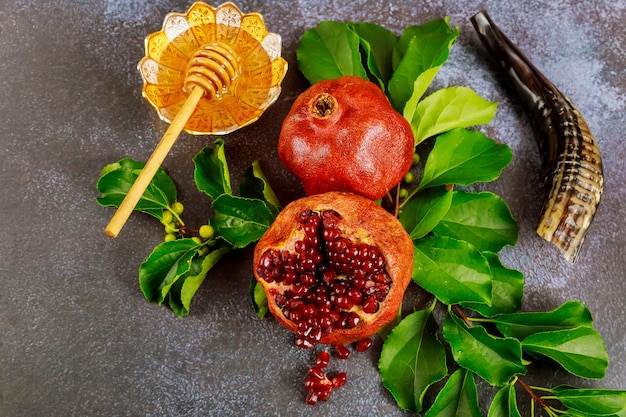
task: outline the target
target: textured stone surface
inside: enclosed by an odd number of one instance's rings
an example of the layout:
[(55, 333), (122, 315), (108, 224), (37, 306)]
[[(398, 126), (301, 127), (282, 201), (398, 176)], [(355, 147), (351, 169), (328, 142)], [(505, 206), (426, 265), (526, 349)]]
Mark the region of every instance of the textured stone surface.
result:
[[(314, 408), (305, 405), (302, 381), (314, 354), (293, 347), (293, 337), (273, 320), (257, 320), (248, 301), (251, 249), (227, 257), (214, 271), (194, 299), (191, 315), (184, 319), (145, 301), (137, 284), (137, 267), (162, 237), (162, 226), (146, 216), (134, 215), (116, 240), (107, 239), (102, 232), (113, 211), (95, 204), (95, 184), (103, 166), (127, 156), (144, 161), (167, 127), (141, 97), (141, 81), (135, 65), (143, 55), (143, 37), (160, 29), (165, 13), (186, 10), (190, 3), (179, 1), (54, 0), (41, 1), (4, 0), (0, 6), (0, 235), (0, 415), (6, 416), (309, 415), (404, 415), (380, 383), (376, 366), (380, 341), (368, 352), (331, 366), (348, 372), (349, 383), (335, 393), (331, 402)], [(234, 179), (257, 157), (284, 203), (303, 194), (297, 182), (280, 165), (275, 150), (280, 124), (296, 95), (307, 85), (296, 69), (295, 48), (302, 31), (324, 19), (378, 22), (397, 33), (405, 26), (448, 15), (462, 33), (434, 86), (466, 85), (501, 105), (495, 120), (486, 129), (487, 134), (512, 146), (515, 160), (498, 181), (484, 187), (503, 195), (520, 224), (520, 244), (503, 252), (503, 262), (526, 273), (525, 309), (548, 310), (572, 298), (589, 305), (612, 361), (604, 381), (581, 381), (549, 366), (534, 369), (526, 379), (534, 385), (552, 386), (560, 383), (626, 389), (625, 275), (626, 159), (623, 134), (626, 129), (626, 58), (626, 1), (579, 2), (505, 1), (250, 1), (237, 2), (244, 12), (261, 11), (270, 30), (283, 35), (284, 55), (291, 65), (281, 97), (258, 122), (225, 138)], [(539, 210), (541, 171), (530, 123), (481, 47), (467, 19), (482, 7), (553, 82), (572, 98), (587, 119), (605, 157), (606, 193), (577, 265), (570, 266), (533, 232)], [(194, 224), (204, 221), (206, 200), (193, 186), (191, 157), (212, 140), (206, 137), (182, 137), (163, 165), (175, 179)], [(481, 403), (485, 409), (495, 390), (480, 383)], [(520, 406), (528, 415), (528, 397), (521, 393)], [(430, 302), (412, 294), (420, 309)]]

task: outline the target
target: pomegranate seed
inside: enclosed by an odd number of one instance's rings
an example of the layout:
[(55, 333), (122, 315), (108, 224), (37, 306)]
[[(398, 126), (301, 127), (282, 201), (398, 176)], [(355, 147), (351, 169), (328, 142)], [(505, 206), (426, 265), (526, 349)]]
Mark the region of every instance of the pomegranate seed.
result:
[(333, 389), (332, 385), (326, 385), (320, 387), (316, 389), (316, 393), (320, 401), (328, 401), (330, 398)]
[(318, 293), (320, 294), (315, 294), (314, 301), (313, 301), (316, 306), (318, 306), (318, 311), (319, 309), (320, 314), (325, 314), (322, 312), (322, 308), (325, 311), (330, 309), (331, 302), (330, 301), (330, 297), (325, 293)]
[(310, 378), (306, 378), (304, 382), (304, 386), (306, 390), (312, 390), (316, 385), (319, 381), (313, 378), (309, 377)]
[(368, 337), (360, 340), (356, 342), (355, 346), (355, 350), (358, 352), (363, 352), (369, 349), (373, 343), (372, 339)]
[(284, 310), (283, 312), (287, 318), (295, 323), (303, 322), (304, 318), (304, 317), (302, 312), (298, 310)]
[(296, 216), (296, 221), (299, 223), (306, 223), (309, 219), (312, 213), (312, 211), (310, 210), (305, 210), (301, 212)]
[(309, 338), (314, 341), (317, 342), (319, 342), (320, 341), (323, 334), (323, 331), (321, 327), (316, 327), (312, 329), (309, 335)]
[(350, 351), (343, 345), (335, 345), (335, 353), (338, 359), (348, 359), (350, 355)]
[(318, 380), (323, 380), (325, 377), (325, 375), (321, 368), (317, 367), (311, 367), (308, 372), (310, 376)]
[(304, 240), (307, 245), (313, 248), (315, 248), (319, 247), (320, 243), (320, 240), (318, 236), (316, 235), (312, 236), (305, 236)]
[(377, 268), (374, 262), (370, 260), (366, 260), (363, 264), (363, 268), (364, 272), (371, 273), (376, 271), (377, 269)]
[(347, 294), (347, 296), (350, 301), (354, 304), (360, 304), (363, 300), (363, 295), (361, 291), (357, 288), (353, 286), (352, 286), (348, 289)]
[(261, 257), (259, 263), (259, 268), (264, 269), (266, 269), (270, 267), (272, 263), (272, 256), (271, 252), (267, 251)]
[(348, 297), (348, 296), (340, 294), (341, 295), (331, 295), (330, 300), (332, 304), (336, 307), (340, 309), (346, 310), (350, 310), (353, 306), (353, 304)]
[(290, 298), (285, 304), (285, 308), (291, 309), (294, 310), (300, 310), (303, 308), (305, 304), (302, 300), (298, 299)]
[(368, 274), (368, 272), (363, 269), (358, 269), (353, 271), (353, 275), (355, 279), (359, 279), (366, 278)]
[(285, 285), (292, 285), (296, 282), (296, 278), (297, 276), (295, 272), (291, 271), (285, 271), (285, 272), (283, 276), (282, 283)]
[(317, 355), (316, 362), (316, 366), (320, 368), (324, 368), (327, 367), (330, 361), (330, 356), (329, 352), (325, 350), (326, 351), (322, 351)]
[(343, 386), (347, 381), (347, 376), (345, 372), (340, 372), (332, 377), (331, 380), (333, 388), (339, 388)]
[(300, 240), (297, 240), (294, 245), (294, 249), (296, 253), (302, 253), (306, 250), (307, 246), (304, 241)]
[(292, 286), (292, 290), (291, 290), (294, 295), (294, 296), (299, 297), (305, 296), (308, 292), (310, 288), (306, 286), (301, 284), (296, 284)]
[(336, 310), (332, 310), (329, 314), (334, 324), (340, 320), (341, 316), (341, 314)]
[(315, 305), (311, 304), (306, 304), (302, 310), (302, 313), (308, 318), (315, 317), (318, 311), (317, 307)]
[(322, 281), (328, 284), (330, 284), (335, 279), (337, 275), (336, 271), (331, 269), (332, 270), (325, 271), (322, 276)]
[(297, 323), (297, 331), (296, 331), (298, 335), (307, 337), (311, 330), (311, 326), (305, 321), (300, 321), (302, 322)]
[(348, 288), (348, 283), (335, 281), (330, 285), (330, 290), (335, 294), (344, 294), (347, 292)]
[(367, 284), (367, 279), (364, 277), (357, 277), (352, 280), (353, 287), (354, 286), (359, 289), (365, 289), (365, 288)]
[[(307, 286), (312, 286), (316, 283), (317, 279), (313, 273), (307, 272), (309, 273), (304, 273), (299, 275), (297, 278), (297, 282), (302, 285)], [(295, 278), (293, 283), (291, 284), (295, 283)], [(294, 275), (295, 277), (295, 272)]]
[(348, 248), (350, 240), (346, 238), (339, 238), (335, 243), (335, 249), (337, 253), (341, 253), (345, 251)]
[(313, 237), (317, 235), (317, 230), (316, 226), (309, 221), (305, 224), (304, 225), (303, 229), (305, 234), (309, 237)]
[(300, 348), (308, 349), (312, 349), (313, 347), (313, 343), (308, 340), (297, 337), (295, 341), (295, 345)]
[(327, 228), (323, 230), (322, 237), (327, 241), (333, 241), (340, 237), (340, 232), (338, 229), (332, 228)]
[(341, 215), (335, 211), (333, 210), (325, 210), (321, 212), (322, 220), (322, 221), (325, 228), (335, 228), (338, 220), (341, 219)]
[(321, 316), (325, 316), (330, 314), (332, 310), (330, 304), (325, 304), (318, 306), (318, 312)]
[(284, 295), (280, 294), (277, 294), (275, 297), (275, 301), (278, 306), (281, 307), (285, 307), (286, 303), (287, 303), (287, 299)]
[(344, 320), (342, 322), (344, 328), (350, 329), (356, 327), (360, 322), (360, 316), (353, 312), (349, 312), (351, 313), (348, 313)]
[(391, 279), (388, 275), (387, 273), (381, 273), (374, 275), (374, 280), (376, 283), (383, 284), (391, 284), (392, 280)]
[(333, 326), (334, 322), (330, 316), (329, 315), (325, 315), (320, 317), (320, 326), (325, 329), (327, 329)]
[(363, 311), (368, 314), (372, 314), (379, 310), (379, 304), (375, 296), (371, 295), (363, 302), (362, 307)]
[(347, 254), (350, 258), (351, 259), (358, 259), (359, 257), (360, 251), (358, 245), (350, 245), (346, 250)]
[(314, 390), (310, 390), (307, 395), (306, 399), (306, 403), (310, 405), (314, 405), (317, 404), (318, 400), (318, 396), (316, 392)]

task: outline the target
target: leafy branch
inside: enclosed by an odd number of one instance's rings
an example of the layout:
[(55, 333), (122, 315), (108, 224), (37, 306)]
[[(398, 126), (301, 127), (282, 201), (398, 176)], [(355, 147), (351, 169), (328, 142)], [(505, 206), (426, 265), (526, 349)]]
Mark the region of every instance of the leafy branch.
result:
[[(197, 188), (211, 198), (213, 214), (206, 223), (197, 228), (190, 228), (182, 221), (183, 205), (177, 199), (177, 192), (174, 182), (163, 169), (159, 170), (140, 200), (135, 209), (157, 218), (166, 227), (164, 241), (157, 245), (139, 268), (139, 283), (146, 300), (160, 304), (166, 302), (179, 317), (188, 315), (192, 298), (210, 271), (224, 255), (235, 249), (241, 249), (258, 240), (272, 223), (279, 210), (279, 202), (256, 161), (247, 169), (240, 183), (238, 195), (233, 194), (223, 140), (217, 139), (213, 148), (205, 147), (194, 158), (194, 178)], [(145, 164), (127, 158), (104, 167), (96, 187), (101, 194), (96, 200), (101, 206), (118, 207), (139, 173)]]
[[(512, 159), (510, 148), (469, 127), (489, 123), (495, 115), (496, 104), (485, 100), (467, 87), (443, 88), (423, 97), (437, 73), (449, 56), (449, 51), (460, 33), (448, 25), (448, 19), (434, 19), (422, 25), (407, 27), (399, 37), (378, 25), (363, 23), (322, 22), (304, 33), (297, 51), (299, 69), (311, 83), (344, 75), (360, 76), (378, 83), (396, 109), (410, 122), (415, 138), (416, 154), (427, 153), (426, 161), (407, 175), (394, 196), (387, 199), (414, 242), (413, 282), (434, 296), (431, 306), (423, 310), (417, 310), (403, 318), (385, 338), (379, 362), (381, 380), (401, 408), (415, 412), (424, 411), (424, 398), (434, 384), (448, 378), (424, 416), (482, 415), (477, 399), (476, 376), (499, 388), (489, 408), (489, 416), (519, 416), (514, 385), (518, 384), (550, 415), (588, 416), (595, 415), (626, 416), (626, 391), (531, 387), (520, 379), (532, 363), (546, 361), (558, 364), (567, 371), (581, 378), (603, 378), (609, 363), (603, 339), (593, 327), (590, 313), (585, 305), (577, 301), (569, 301), (551, 312), (520, 312), (524, 288), (524, 274), (501, 264), (498, 254), (504, 247), (516, 245), (519, 228), (507, 205), (499, 196), (489, 192), (473, 192), (466, 187), (497, 179)], [(432, 312), (439, 303), (447, 307), (444, 323), (436, 323)], [(565, 409), (550, 406), (548, 400), (558, 400)], [(419, 167), (422, 173), (418, 183), (413, 180)], [(602, 400), (587, 402), (595, 394)], [(447, 356), (448, 349), (453, 360), (449, 365)], [(548, 392), (549, 396), (541, 396), (537, 391)]]

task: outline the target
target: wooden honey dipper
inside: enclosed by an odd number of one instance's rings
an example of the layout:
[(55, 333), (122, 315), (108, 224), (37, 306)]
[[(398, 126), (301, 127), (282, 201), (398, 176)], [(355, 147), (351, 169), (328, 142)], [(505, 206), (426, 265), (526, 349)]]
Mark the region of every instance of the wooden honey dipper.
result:
[(112, 238), (116, 238), (156, 173), (192, 115), (201, 99), (205, 97), (215, 100), (220, 100), (240, 73), (239, 61), (236, 53), (227, 45), (215, 42), (198, 49), (189, 61), (186, 71), (184, 83), (184, 89), (189, 95), (154, 150), (140, 173), (105, 229), (105, 234)]

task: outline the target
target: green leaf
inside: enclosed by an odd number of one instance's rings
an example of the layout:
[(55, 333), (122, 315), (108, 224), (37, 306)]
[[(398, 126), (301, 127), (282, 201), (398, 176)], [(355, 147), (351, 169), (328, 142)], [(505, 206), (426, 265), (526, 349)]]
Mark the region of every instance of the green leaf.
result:
[(459, 369), (453, 373), (437, 396), (431, 408), (425, 413), (424, 417), (475, 417), (482, 416), (478, 402), (477, 388), (472, 374), (463, 369)]
[(440, 222), (433, 230), (434, 234), (441, 237), (445, 236), (463, 240), (470, 243), (480, 251), (499, 252), (505, 245), (515, 245), (518, 237), (518, 224), (513, 218), (507, 205), (499, 196), (490, 192), (472, 193), (459, 190), (454, 192), (450, 208)]
[(395, 71), (407, 53), (410, 44), (416, 38), (423, 43), (422, 47), (424, 56), (419, 58), (422, 62), (421, 67), (428, 67), (428, 65), (424, 65), (423, 62), (435, 62), (439, 65), (444, 63), (447, 59), (449, 52), (446, 47), (446, 43), (443, 39), (451, 37), (455, 39), (459, 36), (458, 28), (453, 28), (449, 26), (450, 18), (436, 18), (419, 25), (414, 25), (408, 26), (403, 30), (398, 42), (393, 51), (392, 58), (392, 65)]
[(415, 312), (407, 316), (393, 329), (384, 342), (378, 366), (381, 378), (384, 385), (394, 397), (399, 407), (403, 409), (419, 413), (422, 409), (424, 396), (429, 386), (445, 377), (447, 373), (445, 349), (436, 337), (437, 327), (432, 315), (432, 309)]
[(472, 309), (477, 312), (486, 317), (494, 317), (500, 314), (519, 311), (522, 302), (524, 286), (524, 277), (523, 273), (517, 270), (507, 268), (503, 266), (497, 254), (490, 252), (483, 252), (482, 255), (488, 260), (492, 275), (492, 301), (490, 307), (484, 304), (467, 302), (459, 303), (464, 307)]
[(200, 245), (190, 238), (186, 238), (161, 243), (157, 245), (147, 259), (140, 265), (139, 272), (139, 283), (145, 298), (149, 301), (161, 303), (165, 300), (167, 294), (172, 285), (179, 279), (181, 275), (189, 271), (193, 257), (197, 255)]
[(171, 288), (169, 292), (168, 303), (171, 309), (176, 313), (179, 318), (189, 314), (191, 301), (193, 297), (205, 279), (209, 271), (216, 265), (223, 255), (229, 252), (231, 248), (227, 246), (221, 245), (215, 248), (206, 255), (193, 258), (189, 271), (182, 275)]
[(508, 383), (495, 394), (488, 412), (488, 417), (521, 417), (517, 405), (515, 387), (513, 383)]
[(348, 25), (360, 38), (361, 45), (366, 55), (367, 68), (377, 81), (382, 90), (386, 91), (387, 85), (393, 73), (391, 58), (393, 50), (399, 38), (392, 32), (378, 25), (364, 22), (359, 23), (352, 23)]
[(437, 137), (433, 148), (428, 155), (423, 174), (418, 189), (449, 184), (468, 185), (478, 182), (485, 182), (492, 181), (499, 177), (502, 171), (512, 161), (512, 151), (507, 145), (499, 143), (480, 132), (461, 128), (451, 130)]
[[(459, 34), (458, 30), (449, 26), (449, 18), (444, 19), (435, 19), (418, 26), (408, 26), (403, 32), (393, 52), (393, 63), (394, 72), (389, 84), (389, 92), (390, 100), (394, 108), (400, 112), (405, 108), (405, 104), (411, 98), (418, 101), (436, 75), (439, 69), (448, 58), (450, 49)], [(419, 79), (419, 83), (415, 83)]]
[(462, 367), (474, 372), (490, 384), (497, 386), (503, 386), (515, 376), (526, 373), (526, 368), (522, 361), (522, 346), (516, 338), (498, 338), (488, 334), (484, 327), (480, 326), (469, 327), (456, 315), (449, 313), (443, 324), (443, 336), (450, 345), (454, 360)]
[(413, 117), (409, 120), (414, 133), (416, 145), (426, 139), (456, 128), (460, 128), (489, 123), (495, 115), (497, 103), (485, 100), (468, 87), (450, 87), (436, 91), (418, 103), (414, 111), (404, 109), (406, 112), (412, 113)]
[(235, 248), (242, 248), (259, 239), (273, 222), (276, 216), (276, 212), (273, 207), (271, 208), (264, 200), (244, 198), (227, 194), (223, 194), (213, 201), (213, 206), (215, 213), (211, 223), (220, 236), (223, 238)]
[(575, 328), (576, 327), (592, 327), (593, 320), (589, 309), (582, 303), (578, 301), (568, 301), (552, 311), (546, 312), (527, 312), (508, 314), (503, 314), (495, 319), (495, 323), (498, 329), (503, 335), (523, 340), (534, 333)]
[(280, 207), (280, 203), (270, 184), (262, 171), (258, 160), (255, 160), (247, 170), (246, 170), (239, 187), (239, 196), (241, 197), (257, 199), (265, 201), (269, 203), (277, 209)]
[(414, 257), (413, 280), (419, 285), (447, 304), (453, 304), (470, 301), (491, 304), (492, 286), (491, 272), (487, 261), (478, 250), (465, 242), (449, 238), (427, 237), (414, 242)]
[[(129, 158), (124, 158), (118, 162), (105, 166), (102, 171), (96, 186), (101, 196), (95, 199), (101, 206), (108, 207), (119, 207), (141, 171), (145, 165), (145, 163), (135, 161)], [(143, 212), (153, 216), (161, 220), (163, 210), (168, 209), (171, 204), (176, 201), (177, 195), (176, 187), (173, 181), (161, 167), (160, 167), (135, 207), (134, 210)]]
[(447, 212), (451, 204), (453, 191), (443, 186), (425, 190), (419, 193), (404, 206), (400, 215), (399, 220), (412, 239), (416, 240), (428, 235), (439, 222)]
[(249, 290), (250, 296), (256, 316), (263, 319), (269, 310), (267, 298), (265, 292), (263, 288), (255, 278), (252, 278), (250, 283)]
[(566, 386), (558, 386), (550, 390), (562, 404), (572, 410), (593, 415), (617, 415), (621, 416), (626, 415), (626, 390), (598, 389), (593, 388), (589, 389), (577, 388)]
[(304, 32), (297, 48), (297, 59), (299, 69), (311, 84), (324, 80), (338, 78), (345, 75), (352, 75), (367, 79), (367, 74), (363, 66), (359, 47), (361, 42), (360, 37), (345, 23), (330, 21), (322, 21), (316, 26)]
[[(440, 66), (439, 66), (425, 70), (414, 81), (411, 95), (405, 103), (402, 112), (403, 116), (407, 121), (411, 121), (417, 108), (418, 103), (438, 73)], [(398, 105), (400, 105), (400, 99)]]
[(194, 177), (197, 188), (208, 195), (214, 200), (223, 194), (232, 194), (229, 171), (225, 155), (224, 146), (224, 141), (218, 138), (213, 149), (206, 147), (199, 152), (193, 159), (195, 167)]
[(608, 354), (602, 338), (595, 329), (588, 327), (579, 327), (571, 329), (559, 330), (535, 333), (525, 338), (522, 343), (524, 351), (549, 358), (560, 364), (564, 369), (576, 376), (587, 378), (599, 379), (604, 377), (608, 366)]

